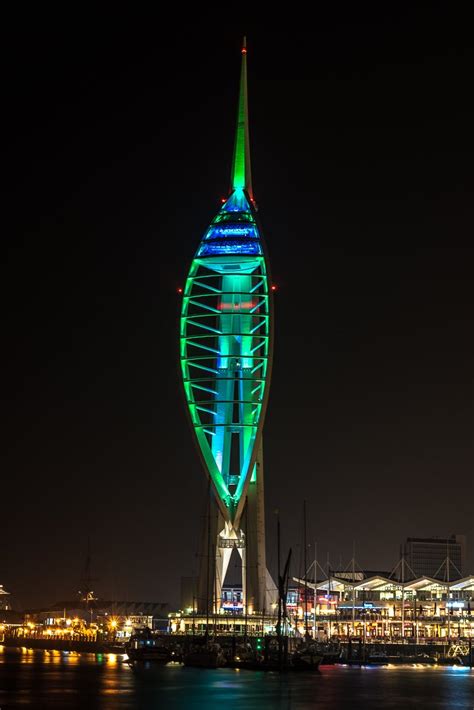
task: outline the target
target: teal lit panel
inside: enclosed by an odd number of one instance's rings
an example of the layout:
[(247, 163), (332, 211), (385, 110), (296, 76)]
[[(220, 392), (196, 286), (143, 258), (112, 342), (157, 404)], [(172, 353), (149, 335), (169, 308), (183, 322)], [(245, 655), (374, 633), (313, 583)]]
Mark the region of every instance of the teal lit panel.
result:
[(180, 323), (180, 362), (185, 395), (189, 416), (204, 467), (211, 481), (222, 515), (233, 524), (240, 519), (248, 483), (257, 479), (256, 459), (260, 444), (270, 381), (272, 350), (272, 292), (269, 280), (269, 269), (256, 216), (252, 190), (249, 143), (247, 96), (246, 45), (242, 49), (242, 65), (234, 155), (232, 164), (230, 193), (204, 234), (191, 265), (183, 294)]
[[(187, 405), (195, 435), (205, 467), (214, 485), (216, 493), (231, 520), (247, 484), (255, 471), (256, 448), (261, 432), (263, 403), (267, 393), (271, 339), (270, 326), (270, 305), (271, 293), (265, 259), (257, 226), (252, 214), (251, 223), (259, 249), (258, 255), (238, 254), (203, 254), (199, 248), (190, 269), (183, 296), (180, 328), (181, 346), (181, 366)], [(200, 245), (207, 243), (207, 231)], [(227, 237), (220, 236), (224, 243)]]

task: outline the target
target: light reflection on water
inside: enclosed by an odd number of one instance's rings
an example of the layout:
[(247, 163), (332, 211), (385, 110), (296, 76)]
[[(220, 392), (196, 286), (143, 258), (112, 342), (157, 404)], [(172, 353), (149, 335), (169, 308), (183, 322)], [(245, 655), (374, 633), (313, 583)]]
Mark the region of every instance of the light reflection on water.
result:
[(460, 667), (399, 666), (362, 668), (331, 666), (322, 668), (319, 673), (280, 675), (271, 673), (225, 670), (205, 670), (185, 668), (176, 664), (165, 667), (151, 666), (131, 669), (122, 656), (115, 654), (82, 654), (74, 652), (10, 649), (0, 646), (0, 708), (15, 707), (54, 709), (87, 708), (91, 710), (122, 710), (133, 708), (183, 710), (223, 708), (259, 710), (291, 708), (297, 710), (312, 708), (338, 710), (347, 708), (358, 710), (412, 708), (423, 709), (470, 710), (474, 707), (474, 671)]

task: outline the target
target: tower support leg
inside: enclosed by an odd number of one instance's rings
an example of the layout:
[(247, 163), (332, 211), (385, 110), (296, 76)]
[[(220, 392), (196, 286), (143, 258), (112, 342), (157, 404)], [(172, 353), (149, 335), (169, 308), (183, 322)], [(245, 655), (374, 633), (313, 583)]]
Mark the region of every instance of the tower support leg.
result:
[(248, 485), (247, 498), (241, 522), (242, 529), (236, 531), (230, 522), (225, 521), (214, 500), (210, 507), (210, 518), (205, 527), (201, 548), (200, 567), (197, 589), (197, 611), (201, 614), (218, 612), (222, 604), (222, 589), (232, 554), (233, 546), (224, 546), (223, 542), (238, 542), (238, 550), (242, 560), (242, 585), (244, 609), (247, 613), (270, 613), (275, 594), (274, 585), (266, 567), (265, 533), (264, 482), (263, 455), (262, 445), (260, 446), (256, 462), (256, 473)]
[(262, 445), (260, 445), (256, 463), (256, 473), (255, 480), (249, 483), (246, 507), (243, 517), (243, 525), (245, 533), (246, 543), (244, 571), (247, 577), (244, 583), (245, 574), (243, 574), (243, 588), (248, 597), (246, 601), (247, 609), (262, 613), (270, 611), (267, 602), (267, 582), (265, 540), (264, 484), (263, 454)]

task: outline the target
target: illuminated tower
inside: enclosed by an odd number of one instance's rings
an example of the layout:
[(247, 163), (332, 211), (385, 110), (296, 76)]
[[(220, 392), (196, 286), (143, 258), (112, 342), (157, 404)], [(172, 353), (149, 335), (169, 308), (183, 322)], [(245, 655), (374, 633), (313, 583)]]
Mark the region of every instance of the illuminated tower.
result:
[(212, 521), (212, 546), (215, 562), (207, 576), (207, 592), (202, 573), (198, 595), (199, 610), (203, 612), (211, 596), (220, 601), (220, 593), (233, 549), (237, 548), (242, 559), (243, 587), (247, 611), (269, 611), (271, 582), (266, 570), (262, 432), (269, 391), (272, 359), (272, 292), (268, 260), (256, 212), (251, 179), (247, 98), (246, 42), (244, 38), (236, 134), (229, 195), (205, 232), (191, 265), (183, 294), (180, 327), (180, 358), (186, 401), (195, 438), (204, 468), (215, 496), (217, 511)]

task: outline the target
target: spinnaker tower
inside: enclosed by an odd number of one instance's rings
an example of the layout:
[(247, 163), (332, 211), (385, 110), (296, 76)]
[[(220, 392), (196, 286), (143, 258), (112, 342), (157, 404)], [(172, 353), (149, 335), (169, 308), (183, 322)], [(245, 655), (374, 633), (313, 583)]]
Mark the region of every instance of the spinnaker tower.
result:
[(229, 194), (205, 232), (192, 261), (183, 291), (180, 324), (180, 362), (186, 402), (192, 429), (204, 470), (209, 479), (217, 505), (212, 522), (212, 538), (213, 562), (209, 584), (209, 571), (201, 573), (197, 598), (199, 612), (209, 608), (209, 594), (218, 601), (233, 549), (237, 549), (242, 559), (244, 602), (247, 613), (269, 611), (272, 583), (266, 569), (265, 544), (264, 484), (262, 435), (271, 377), (273, 336), (273, 298), (269, 264), (252, 190), (247, 93), (247, 47), (244, 39), (243, 47), (236, 133)]

